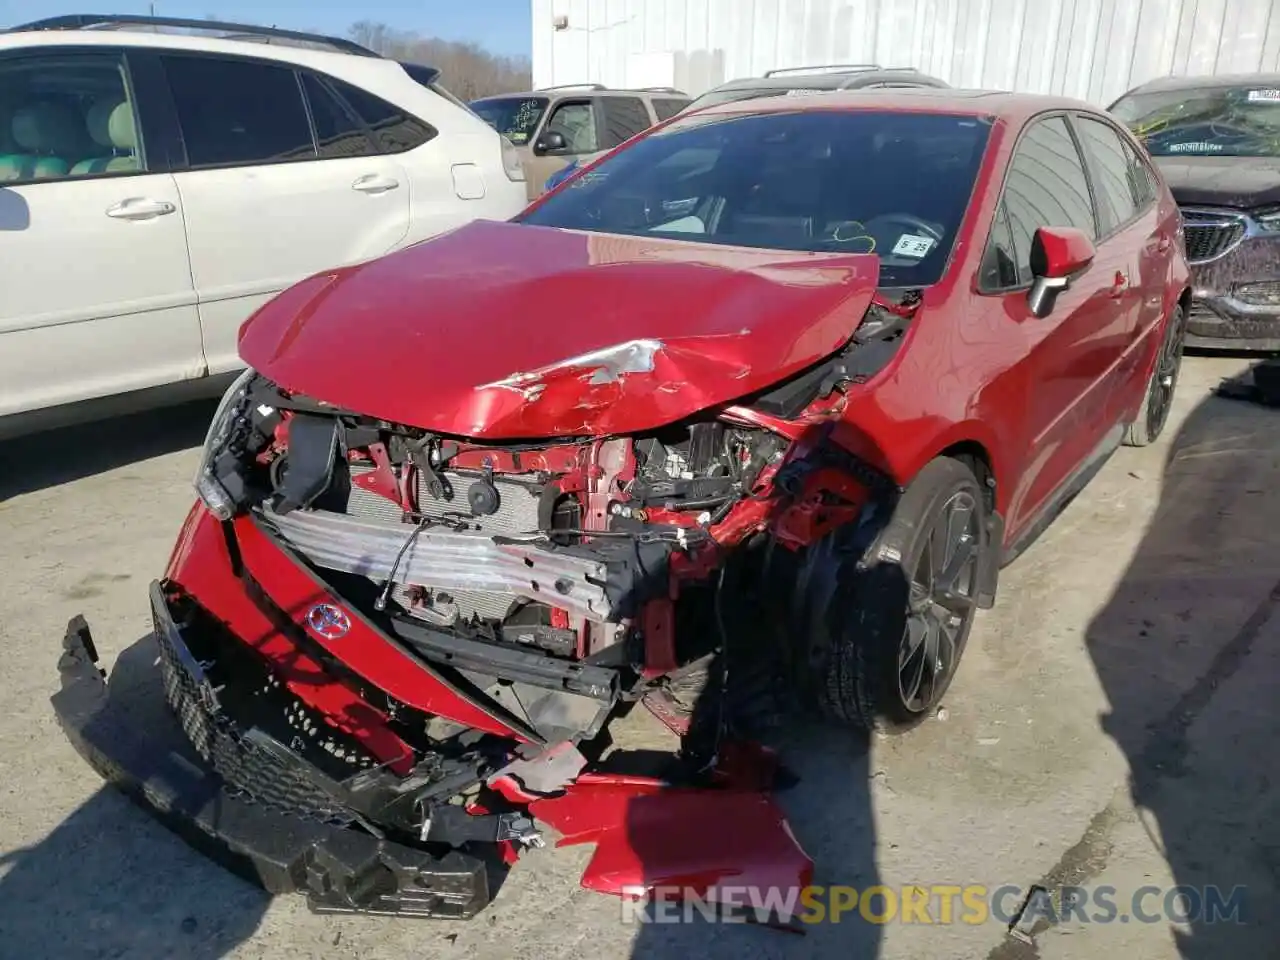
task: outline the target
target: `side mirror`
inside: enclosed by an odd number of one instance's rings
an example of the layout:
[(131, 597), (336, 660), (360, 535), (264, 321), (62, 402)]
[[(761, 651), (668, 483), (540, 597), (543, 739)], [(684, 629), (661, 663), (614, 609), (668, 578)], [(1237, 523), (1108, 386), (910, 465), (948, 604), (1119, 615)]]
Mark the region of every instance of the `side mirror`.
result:
[(545, 133), (538, 139), (533, 148), (534, 154), (543, 155), (563, 152), (567, 150), (567, 142), (563, 134), (553, 131)]
[(1091, 265), (1096, 255), (1096, 249), (1087, 235), (1079, 229), (1066, 227), (1041, 227), (1035, 232), (1030, 253), (1030, 266), (1034, 280), (1027, 298), (1032, 314), (1040, 318), (1048, 316), (1052, 311), (1058, 295)]

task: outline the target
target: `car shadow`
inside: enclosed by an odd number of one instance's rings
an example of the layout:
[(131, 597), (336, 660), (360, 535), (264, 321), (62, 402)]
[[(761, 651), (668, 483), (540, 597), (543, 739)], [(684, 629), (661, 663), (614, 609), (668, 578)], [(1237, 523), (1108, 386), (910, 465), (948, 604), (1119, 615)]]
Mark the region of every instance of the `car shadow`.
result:
[[(1280, 892), (1280, 752), (1274, 748), (1280, 733), (1280, 548), (1279, 421), (1274, 410), (1213, 396), (1199, 404), (1172, 440), (1156, 514), (1114, 595), (1089, 626), (1087, 646), (1111, 709), (1101, 723), (1129, 760), (1131, 797), (1152, 844), (1164, 855), (1176, 885), (1186, 888), (1190, 919), (1174, 934), (1182, 957), (1274, 956), (1280, 933), (1270, 907)], [(1241, 913), (1230, 917), (1232, 890), (1245, 887)], [(1229, 908), (1213, 917), (1213, 897)]]
[[(270, 900), (265, 893), (210, 863), (151, 818), (141, 815), (123, 794), (105, 785), (35, 845), (6, 853), (0, 861), (0, 941), (5, 955), (28, 958), (199, 958), (205, 960), (226, 956), (255, 933)], [(139, 724), (163, 705), (150, 698), (131, 695), (154, 684), (156, 645), (149, 635), (120, 653), (111, 674), (110, 707), (128, 712)]]
[[(1094, 817), (1084, 835), (1038, 883), (1055, 901), (1038, 907), (1023, 928), (1032, 941), (1007, 940), (990, 954), (990, 960), (1030, 960), (1041, 956), (1039, 941), (1058, 923), (1111, 916), (1169, 932), (1172, 954), (1191, 960), (1275, 956), (1280, 930), (1270, 906), (1280, 894), (1280, 754), (1275, 747), (1280, 730), (1280, 496), (1280, 423), (1274, 410), (1213, 395), (1198, 404), (1171, 440), (1155, 512), (1116, 589), (1087, 627), (1086, 645), (1108, 706), (1100, 719), (1102, 729), (1121, 750), (1129, 768), (1126, 789)], [(1086, 899), (1077, 913), (1056, 899), (1065, 885), (1080, 886)], [(1115, 929), (1090, 931), (1097, 941), (1129, 949)], [(1112, 912), (1097, 898), (1105, 887), (1113, 889)], [(1139, 946), (1150, 952), (1149, 932)]]
[(208, 429), (217, 400), (196, 400), (169, 407), (52, 429), (0, 442), (0, 501), (98, 474), (129, 464), (200, 445)]

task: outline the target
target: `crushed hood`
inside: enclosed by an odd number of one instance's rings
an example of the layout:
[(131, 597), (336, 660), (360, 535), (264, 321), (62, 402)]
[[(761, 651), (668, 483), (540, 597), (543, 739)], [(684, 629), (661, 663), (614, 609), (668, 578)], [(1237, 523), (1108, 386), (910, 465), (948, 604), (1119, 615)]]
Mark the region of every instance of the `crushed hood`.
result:
[(875, 256), (760, 251), (685, 241), (588, 233), (480, 220), (446, 235), (374, 261), (313, 276), (275, 297), (242, 327), (239, 345), (243, 360), (284, 388), (346, 409), (441, 433), (491, 440), (632, 433), (653, 428), (770, 387), (838, 350), (856, 329), (876, 290), (879, 263)]
[(1248, 208), (1280, 202), (1280, 158), (1220, 157), (1156, 157), (1156, 162), (1176, 201), (1181, 204)]

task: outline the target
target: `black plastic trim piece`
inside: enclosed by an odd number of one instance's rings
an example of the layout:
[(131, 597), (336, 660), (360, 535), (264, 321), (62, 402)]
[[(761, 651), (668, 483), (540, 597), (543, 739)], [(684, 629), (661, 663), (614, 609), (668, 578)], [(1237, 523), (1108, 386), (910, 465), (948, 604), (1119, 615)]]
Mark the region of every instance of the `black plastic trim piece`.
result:
[[(146, 724), (137, 723), (129, 708), (151, 699), (164, 703), (159, 669), (146, 682), (128, 684), (128, 706), (112, 688), (98, 665), (89, 628), (81, 616), (70, 621), (58, 666), (62, 688), (50, 698), (59, 724), (78, 753), (103, 776), (184, 840), (234, 873), (272, 893), (304, 893), (313, 912), (369, 913), (419, 917), (471, 918), (490, 902), (488, 870), (482, 860), (453, 850), (440, 857), (353, 829), (298, 818), (251, 802), (229, 790), (187, 742), (172, 714), (161, 713)], [(179, 629), (170, 620), (162, 624), (180, 641)]]

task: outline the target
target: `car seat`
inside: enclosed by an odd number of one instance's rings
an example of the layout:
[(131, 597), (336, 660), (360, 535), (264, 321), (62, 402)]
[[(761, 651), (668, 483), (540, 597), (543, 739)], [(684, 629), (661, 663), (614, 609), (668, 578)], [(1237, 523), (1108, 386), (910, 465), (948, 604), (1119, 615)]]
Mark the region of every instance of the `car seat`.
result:
[(8, 179), (44, 179), (65, 176), (71, 168), (66, 156), (78, 153), (81, 138), (78, 132), (80, 125), (74, 112), (62, 104), (47, 101), (19, 108), (14, 114), (11, 124), (12, 138), (23, 153), (9, 155), (11, 169), (0, 173)]
[(129, 103), (123, 101), (105, 100), (96, 103), (87, 111), (86, 124), (89, 135), (95, 143), (113, 151), (110, 155), (80, 161), (71, 168), (70, 175), (79, 176), (108, 172), (133, 172), (139, 169), (136, 153), (136, 137), (132, 110)]

